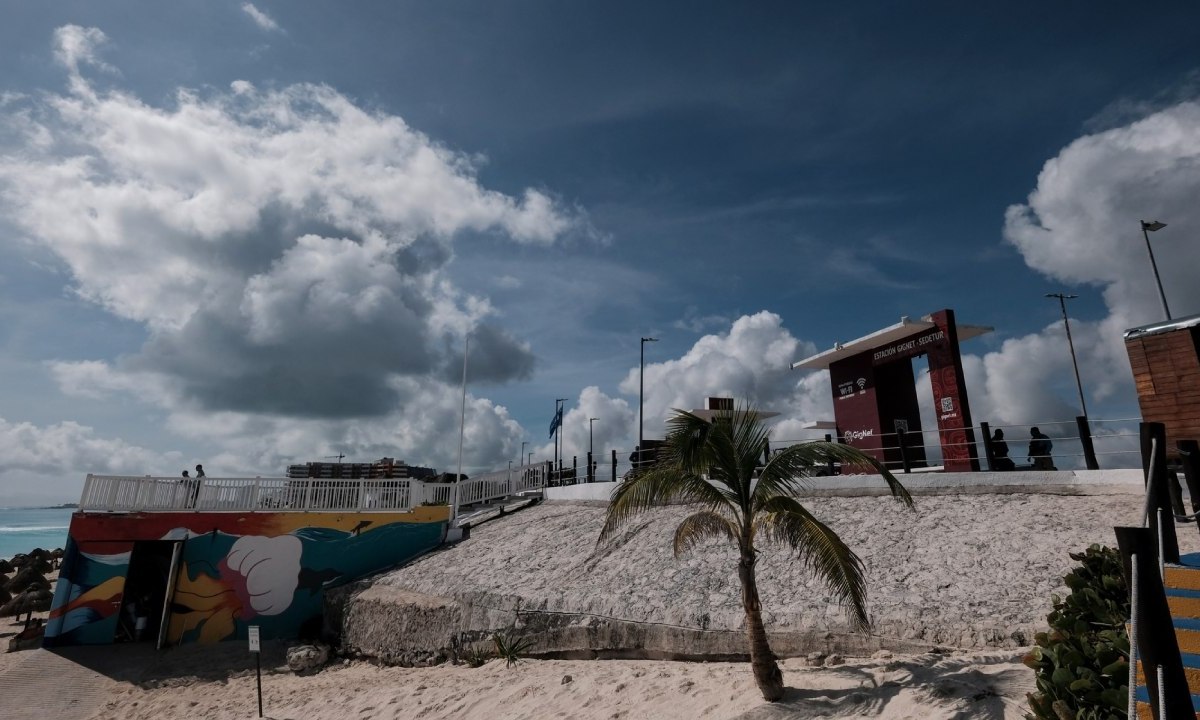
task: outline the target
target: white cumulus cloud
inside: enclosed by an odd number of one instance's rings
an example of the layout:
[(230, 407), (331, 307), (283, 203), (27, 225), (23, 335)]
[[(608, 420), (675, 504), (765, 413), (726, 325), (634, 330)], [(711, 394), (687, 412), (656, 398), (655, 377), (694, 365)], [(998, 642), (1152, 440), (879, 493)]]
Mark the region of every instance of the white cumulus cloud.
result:
[(244, 13), (250, 17), (257, 26), (263, 30), (273, 32), (281, 32), (282, 30), (275, 20), (268, 15), (268, 14), (251, 3), (247, 2), (241, 6)]

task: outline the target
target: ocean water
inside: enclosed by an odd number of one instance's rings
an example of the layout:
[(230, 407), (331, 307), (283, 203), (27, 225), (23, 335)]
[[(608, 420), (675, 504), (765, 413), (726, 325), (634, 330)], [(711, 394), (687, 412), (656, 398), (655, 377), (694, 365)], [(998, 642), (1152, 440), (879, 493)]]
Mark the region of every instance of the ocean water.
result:
[(0, 508), (0, 558), (9, 558), (18, 553), (23, 553), (38, 547), (50, 550), (65, 547), (72, 509)]

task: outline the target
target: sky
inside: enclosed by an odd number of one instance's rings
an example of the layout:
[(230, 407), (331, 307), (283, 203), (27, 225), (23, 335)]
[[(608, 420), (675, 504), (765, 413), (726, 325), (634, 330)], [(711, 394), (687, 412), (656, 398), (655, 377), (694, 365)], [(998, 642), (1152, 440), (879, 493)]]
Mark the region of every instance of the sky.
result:
[[(828, 373), (791, 371), (793, 362), (898, 321), (951, 307), (962, 322), (996, 328), (961, 347), (974, 421), (1009, 426), (1071, 420), (1080, 410), (1058, 304), (1044, 294), (1066, 291), (1089, 415), (1100, 420), (1138, 417), (1123, 330), (1164, 319), (1138, 220), (1167, 222), (1151, 240), (1173, 316), (1199, 314), (1200, 60), (1193, 38), (1200, 11), (1194, 4), (1016, 3), (982, 7), (952, 3), (835, 3), (281, 2), (9, 2), (0, 38), (0, 506), (75, 501), (86, 473), (172, 476), (201, 462), (212, 477), (280, 476), (288, 464), (339, 455), (362, 462), (386, 456), (454, 471), (460, 418), (465, 418), (464, 471), (503, 468), (525, 448), (545, 460), (556, 398), (565, 398), (565, 455), (618, 448), (625, 456), (637, 442), (640, 337), (660, 338), (645, 345), (645, 436), (659, 438), (671, 408), (702, 408), (706, 396), (731, 396), (780, 413), (772, 436), (781, 442), (815, 436), (804, 424), (833, 418)], [(926, 429), (934, 427), (924, 363), (915, 364)], [(465, 416), (460, 387), (466, 338), (469, 342)]]

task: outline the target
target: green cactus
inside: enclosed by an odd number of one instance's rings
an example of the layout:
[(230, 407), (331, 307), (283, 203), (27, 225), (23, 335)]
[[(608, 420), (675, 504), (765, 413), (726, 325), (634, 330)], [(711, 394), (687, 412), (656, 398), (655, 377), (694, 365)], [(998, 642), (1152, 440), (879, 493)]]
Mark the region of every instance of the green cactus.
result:
[(1032, 712), (1026, 716), (1031, 720), (1127, 720), (1129, 641), (1125, 626), (1130, 612), (1128, 593), (1118, 550), (1093, 544), (1085, 552), (1069, 556), (1081, 564), (1063, 579), (1071, 593), (1064, 598), (1052, 596), (1054, 610), (1047, 616), (1050, 631), (1035, 634), (1035, 645), (1024, 659), (1024, 663), (1035, 671), (1037, 692), (1027, 695)]

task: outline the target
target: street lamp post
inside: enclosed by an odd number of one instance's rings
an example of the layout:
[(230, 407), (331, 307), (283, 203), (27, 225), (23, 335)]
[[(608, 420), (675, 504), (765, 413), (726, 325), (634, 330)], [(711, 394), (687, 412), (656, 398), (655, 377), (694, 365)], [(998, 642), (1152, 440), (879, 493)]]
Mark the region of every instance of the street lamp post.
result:
[(1141, 221), (1141, 226), (1146, 244), (1156, 283), (1164, 313), (1168, 321), (1172, 320), (1165, 295), (1148, 236), (1148, 232), (1155, 232), (1167, 226), (1159, 221)]
[(592, 472), (593, 448), (593, 422), (599, 418), (594, 418), (589, 418), (589, 439), (588, 462), (588, 469), (586, 474), (589, 483), (593, 481)]
[(527, 465), (528, 464), (532, 464), (532, 457), (534, 453), (534, 451), (532, 451), (528, 453)]
[(1060, 306), (1070, 350), (1081, 408), (1083, 417), (1087, 419), (1087, 414), (1086, 404), (1080, 378), (1068, 317), (1065, 306), (1065, 300), (1070, 299), (1076, 299), (1078, 296), (1072, 294), (1052, 293), (1047, 293), (1046, 298), (1056, 298), (1060, 301)]
[(465, 431), (465, 407), (466, 403), (467, 363), (469, 355), (469, 334), (464, 339), (464, 357), (462, 381), (462, 399), (460, 421), (460, 441), (459, 445), (457, 475), (451, 494), (450, 527), (457, 527), (457, 516), (458, 488), (462, 478), (463, 450)]
[(520, 463), (520, 458), (525, 457), (526, 453), (525, 452), (525, 447), (530, 443), (527, 441), (522, 441), (521, 447), (521, 451), (518, 458), (518, 463)]
[(641, 346), (639, 384), (639, 441), (636, 458), (639, 465), (642, 457), (644, 438), (644, 348), (646, 342), (655, 342), (659, 339), (651, 337), (641, 337)]

